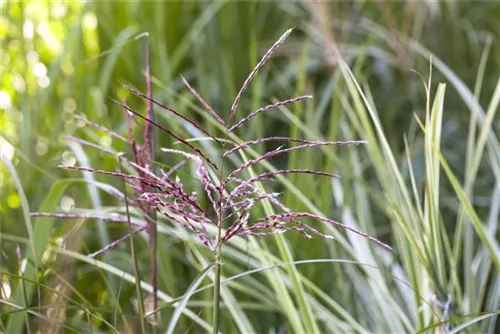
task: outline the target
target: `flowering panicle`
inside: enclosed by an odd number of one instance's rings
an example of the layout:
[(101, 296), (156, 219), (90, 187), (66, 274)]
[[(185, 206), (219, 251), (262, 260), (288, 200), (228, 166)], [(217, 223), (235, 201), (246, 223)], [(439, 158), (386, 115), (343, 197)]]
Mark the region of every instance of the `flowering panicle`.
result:
[[(133, 88), (125, 86), (128, 91), (193, 126), (212, 139), (215, 145), (220, 145), (220, 159), (216, 160), (196, 145), (153, 120), (150, 113), (146, 116), (133, 110), (124, 102), (115, 101), (123, 110), (129, 133), (129, 139), (80, 117), (82, 121), (123, 141), (129, 143), (133, 159), (127, 159), (124, 154), (119, 157), (134, 173), (128, 174), (118, 171), (106, 171), (90, 168), (63, 166), (64, 169), (99, 173), (123, 178), (133, 190), (135, 195), (131, 203), (142, 212), (154, 212), (165, 219), (194, 233), (205, 246), (214, 252), (223, 244), (238, 236), (267, 236), (294, 230), (309, 239), (315, 236), (323, 238), (333, 238), (307, 222), (314, 221), (342, 228), (366, 238), (385, 248), (391, 247), (362, 232), (328, 218), (305, 212), (295, 212), (283, 204), (279, 199), (279, 193), (267, 192), (257, 183), (289, 174), (306, 174), (336, 178), (340, 176), (327, 172), (304, 169), (275, 170), (248, 177), (247, 175), (251, 167), (276, 156), (303, 149), (334, 145), (363, 145), (365, 141), (317, 141), (284, 137), (268, 137), (253, 139), (226, 149), (227, 140), (222, 141), (192, 120), (172, 108)], [(257, 115), (286, 105), (312, 98), (310, 94), (274, 103), (254, 111), (238, 121), (234, 121), (239, 103), (243, 94), (259, 70), (285, 40), (292, 30), (288, 30), (266, 53), (247, 78), (235, 98), (226, 121), (182, 76), (183, 83), (213, 118), (224, 127), (226, 138), (229, 133), (244, 126)], [(148, 127), (155, 127), (172, 137), (185, 147), (186, 151), (181, 149), (161, 148), (162, 152), (171, 156), (178, 156), (182, 159), (168, 171), (161, 170), (157, 175), (150, 167), (152, 163), (150, 151), (144, 149), (134, 139), (130, 117), (131, 115), (143, 120)], [(230, 170), (228, 156), (242, 151), (254, 145), (267, 142), (280, 142), (284, 145), (271, 150), (253, 159), (248, 159)], [(203, 190), (203, 194), (187, 193), (176, 172), (193, 162), (197, 179)], [(277, 213), (255, 219), (251, 210), (265, 201), (269, 201)], [(108, 154), (115, 154), (113, 151), (74, 137), (67, 138), (90, 147), (96, 148)], [(82, 217), (77, 214), (51, 214), (52, 216), (69, 218)], [(209, 225), (216, 226), (220, 233), (210, 232)], [(138, 228), (132, 233), (137, 233), (143, 229)], [(112, 244), (117, 245), (123, 238)], [(221, 161), (218, 166), (214, 161)], [(87, 214), (85, 218), (93, 218)]]

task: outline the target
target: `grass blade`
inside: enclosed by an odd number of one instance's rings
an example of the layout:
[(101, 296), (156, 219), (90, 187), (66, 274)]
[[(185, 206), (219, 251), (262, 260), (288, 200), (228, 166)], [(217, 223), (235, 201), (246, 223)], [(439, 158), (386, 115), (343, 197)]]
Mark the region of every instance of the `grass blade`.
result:
[(175, 330), (177, 323), (186, 307), (189, 300), (195, 291), (215, 265), (214, 263), (203, 270), (190, 285), (181, 299), (179, 303), (176, 307), (176, 309), (170, 320), (169, 325), (166, 332), (168, 334), (173, 334)]

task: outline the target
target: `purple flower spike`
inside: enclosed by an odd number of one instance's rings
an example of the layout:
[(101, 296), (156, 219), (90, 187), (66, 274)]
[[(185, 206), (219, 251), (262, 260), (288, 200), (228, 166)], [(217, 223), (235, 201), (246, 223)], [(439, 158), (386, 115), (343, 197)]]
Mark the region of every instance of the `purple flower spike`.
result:
[[(340, 176), (331, 172), (303, 169), (285, 169), (268, 171), (255, 175), (250, 168), (279, 155), (308, 148), (331, 146), (347, 146), (364, 144), (366, 141), (320, 141), (276, 136), (252, 139), (238, 145), (228, 140), (223, 141), (216, 138), (229, 138), (228, 134), (244, 126), (257, 115), (282, 106), (310, 99), (311, 95), (300, 96), (268, 105), (248, 114), (238, 121), (234, 120), (242, 96), (259, 70), (292, 32), (288, 29), (265, 54), (249, 75), (238, 92), (229, 111), (229, 118), (225, 121), (195, 89), (181, 76), (184, 85), (223, 128), (224, 135), (212, 134), (182, 113), (152, 98), (150, 88), (146, 94), (130, 87), (124, 87), (147, 103), (147, 117), (133, 110), (124, 102), (115, 101), (123, 110), (129, 139), (79, 116), (82, 121), (93, 127), (129, 144), (130, 152), (127, 156), (93, 143), (74, 137), (68, 139), (116, 157), (126, 164), (130, 173), (119, 171), (108, 171), (90, 168), (66, 166), (60, 167), (72, 171), (89, 172), (122, 178), (128, 186), (125, 194), (132, 193), (131, 197), (117, 196), (121, 202), (128, 197), (127, 203), (135, 208), (134, 214), (143, 216), (147, 223), (136, 226), (127, 235), (90, 255), (94, 257), (142, 231), (151, 235), (152, 222), (158, 216), (195, 234), (201, 244), (220, 257), (220, 246), (235, 237), (255, 237), (268, 236), (291, 231), (299, 233), (309, 239), (315, 237), (334, 239), (331, 235), (321, 233), (321, 227), (310, 225), (309, 220), (341, 228), (365, 238), (387, 249), (392, 249), (388, 245), (365, 233), (331, 219), (306, 212), (295, 212), (280, 201), (278, 193), (266, 191), (260, 183), (294, 174), (307, 174), (315, 176), (336, 178)], [(182, 138), (167, 127), (153, 120), (152, 104), (174, 115), (214, 140), (218, 155), (215, 159), (213, 151), (207, 152), (197, 142)], [(151, 132), (154, 127), (180, 142), (186, 151), (170, 148), (162, 148), (163, 153), (159, 158), (174, 161), (171, 170), (155, 169)], [(240, 153), (254, 145), (277, 141), (283, 145), (254, 158), (246, 160), (239, 164), (232, 164), (239, 159), (228, 159), (231, 154)], [(46, 215), (59, 218), (77, 218), (100, 219), (122, 223), (128, 220), (122, 216), (103, 217), (99, 215), (71, 213), (33, 213), (34, 217)], [(183, 175), (193, 174), (201, 189), (200, 193), (188, 193), (184, 184), (187, 180)], [(256, 217), (254, 208), (264, 204), (271, 204), (276, 213), (262, 217)], [(144, 123), (142, 140), (136, 140), (133, 127), (138, 125), (139, 121)], [(226, 142), (234, 144), (233, 148), (223, 149)], [(195, 174), (188, 169), (195, 166)]]

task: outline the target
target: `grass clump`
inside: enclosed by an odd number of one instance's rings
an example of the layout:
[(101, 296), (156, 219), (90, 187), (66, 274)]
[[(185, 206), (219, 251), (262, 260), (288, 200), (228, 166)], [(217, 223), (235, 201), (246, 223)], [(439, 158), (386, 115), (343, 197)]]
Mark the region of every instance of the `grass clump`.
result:
[[(1, 184), (1, 248), (0, 331), (9, 333), (45, 331), (92, 332), (212, 332), (218, 212), (219, 187), (231, 173), (251, 160), (256, 161), (229, 180), (221, 202), (229, 209), (220, 232), (220, 329), (224, 332), (358, 333), (377, 332), (498, 332), (498, 252), (498, 111), (500, 88), (498, 81), (498, 22), (493, 19), (500, 8), (496, 3), (472, 6), (468, 2), (332, 3), (171, 3), (68, 3), (67, 17), (61, 18), (61, 4), (6, 2), (2, 23), (5, 48), (2, 101), (10, 95), (12, 106), (0, 110), (2, 155)], [(280, 58), (264, 66), (246, 84), (231, 122), (229, 115), (246, 76), (267, 50), (259, 47), (291, 25), (298, 26), (292, 42), (279, 47)], [(391, 243), (391, 252), (360, 236), (304, 215), (287, 222), (287, 209), (335, 221)], [(209, 216), (201, 227), (192, 204), (157, 194), (170, 192), (153, 175), (180, 186)], [(246, 181), (258, 190), (227, 205), (228, 196)], [(33, 38), (22, 39), (31, 27), (48, 27), (56, 33), (49, 41), (35, 31)], [(344, 137), (370, 143), (348, 149), (318, 142), (339, 143)], [(149, 56), (140, 45), (151, 38), (152, 70), (137, 68)], [(310, 227), (337, 240), (304, 241), (305, 234), (316, 236)], [(410, 69), (425, 73), (431, 61), (433, 76), (424, 84)], [(56, 168), (60, 156), (68, 168), (79, 166), (81, 172)], [(29, 211), (52, 213), (47, 217), (29, 218)], [(47, 70), (46, 77), (33, 76), (34, 67)], [(84, 110), (83, 120), (73, 117), (76, 110)], [(107, 102), (113, 95), (122, 107)], [(62, 205), (72, 198), (77, 208)], [(126, 88), (114, 83), (126, 77)], [(248, 208), (247, 226), (241, 214)], [(280, 154), (261, 157), (280, 148)], [(271, 236), (248, 237), (249, 232)], [(179, 137), (163, 132), (153, 122)], [(161, 211), (177, 220), (173, 224)], [(287, 229), (298, 233), (278, 233)]]
[[(128, 174), (118, 171), (108, 171), (86, 167), (59, 166), (63, 169), (101, 174), (119, 177), (133, 190), (134, 196), (129, 197), (125, 188), (123, 197), (127, 210), (127, 216), (115, 216), (111, 218), (93, 214), (65, 213), (32, 213), (32, 216), (48, 216), (62, 218), (94, 218), (134, 225), (134, 230), (123, 237), (90, 254), (92, 259), (137, 234), (144, 231), (148, 236), (153, 262), (152, 266), (153, 310), (158, 309), (157, 290), (155, 219), (159, 216), (194, 233), (205, 246), (214, 254), (215, 262), (209, 267), (214, 269), (213, 332), (219, 333), (221, 269), (223, 245), (236, 237), (263, 237), (294, 230), (309, 239), (315, 236), (333, 240), (333, 235), (322, 233), (319, 228), (313, 227), (310, 220), (342, 228), (366, 238), (387, 249), (392, 249), (388, 245), (354, 228), (325, 217), (310, 212), (296, 212), (284, 205), (279, 199), (279, 193), (266, 191), (262, 184), (278, 175), (303, 174), (333, 178), (339, 178), (337, 174), (307, 169), (286, 169), (270, 171), (255, 175), (254, 170), (260, 163), (276, 156), (303, 149), (334, 145), (360, 145), (366, 141), (315, 141), (286, 137), (266, 137), (254, 139), (238, 144), (228, 139), (230, 134), (242, 127), (259, 114), (290, 104), (313, 98), (306, 95), (270, 104), (253, 112), (235, 122), (240, 99), (259, 70), (291, 33), (291, 28), (270, 48), (249, 75), (234, 100), (226, 121), (200, 95), (182, 76), (183, 83), (221, 127), (223, 137), (218, 137), (174, 109), (153, 99), (151, 89), (151, 72), (147, 65), (147, 94), (125, 86), (128, 91), (146, 101), (147, 105), (146, 117), (132, 109), (124, 102), (114, 101), (122, 108), (129, 135), (128, 139), (79, 116), (80, 120), (130, 145), (130, 154), (115, 153), (101, 146), (73, 137), (68, 139), (116, 156), (120, 162), (132, 171)], [(152, 109), (153, 104), (187, 122), (202, 133), (218, 147), (217, 163), (213, 156), (154, 120)], [(165, 154), (178, 156), (182, 159), (174, 166), (157, 174), (153, 157), (153, 127), (170, 136), (185, 147), (187, 151), (170, 148), (161, 148)], [(196, 167), (196, 179), (201, 185), (209, 205), (204, 205), (204, 199), (200, 194), (188, 193), (177, 171), (185, 167), (188, 161), (193, 162)], [(244, 151), (252, 146), (270, 142), (279, 142), (284, 144), (253, 159), (246, 159)], [(265, 202), (272, 205), (268, 214), (256, 219), (252, 217), (252, 208)], [(144, 124), (141, 130), (143, 144), (139, 144), (135, 137), (132, 121), (137, 123), (137, 119), (142, 119)], [(129, 206), (135, 209), (133, 213), (146, 220), (131, 223)], [(229, 156), (241, 154), (239, 163), (233, 164), (239, 160), (228, 161)], [(295, 146), (283, 147), (291, 144), (299, 144)], [(203, 276), (209, 273), (205, 269)], [(311, 327), (317, 328), (311, 321)], [(233, 146), (227, 150), (226, 145)]]

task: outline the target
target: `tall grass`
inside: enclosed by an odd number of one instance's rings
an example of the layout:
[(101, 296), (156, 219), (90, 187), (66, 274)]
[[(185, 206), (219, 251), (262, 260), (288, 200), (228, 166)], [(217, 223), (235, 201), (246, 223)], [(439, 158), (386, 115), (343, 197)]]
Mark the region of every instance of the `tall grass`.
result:
[[(128, 244), (123, 243), (105, 253), (106, 258), (98, 260), (85, 256), (130, 233), (129, 227), (105, 222), (106, 240), (93, 219), (71, 223), (52, 217), (24, 219), (23, 211), (58, 212), (61, 202), (73, 197), (78, 208), (92, 208), (84, 213), (101, 217), (116, 212), (126, 216), (122, 182), (102, 174), (83, 178), (56, 169), (61, 157), (104, 170), (117, 169), (116, 160), (75, 143), (70, 146), (59, 135), (75, 135), (120, 153), (128, 147), (109, 136), (73, 120), (74, 100), (77, 113), (122, 135), (128, 131), (121, 112), (107, 98), (128, 99), (129, 107), (144, 112), (144, 106), (116, 82), (125, 81), (145, 92), (144, 37), (134, 38), (147, 30), (151, 40), (153, 98), (191, 117), (211, 133), (223, 129), (183, 85), (180, 72), (216, 110), (228, 110), (247, 74), (280, 32), (294, 25), (296, 33), (252, 82), (239, 106), (247, 111), (294, 96), (314, 94), (314, 100), (255, 117), (247, 126), (227, 138), (237, 144), (256, 136), (291, 136), (313, 141), (336, 141), (359, 137), (369, 144), (347, 149), (321, 148), (262, 163), (259, 173), (301, 168), (339, 174), (343, 178), (321, 181), (308, 175), (287, 178), (277, 174), (272, 191), (283, 192), (285, 206), (332, 218), (392, 245), (392, 253), (373, 246), (362, 238), (324, 226), (321, 232), (334, 235), (335, 241), (307, 240), (289, 233), (285, 239), (234, 238), (221, 249), (224, 269), (221, 279), (221, 332), (307, 332), (312, 328), (324, 332), (496, 332), (500, 299), (498, 258), (499, 162), (497, 114), (499, 101), (498, 23), (489, 19), (500, 12), (496, 2), (464, 3), (369, 2), (364, 4), (326, 3), (315, 9), (315, 3), (169, 3), (148, 4), (90, 4), (72, 9), (73, 29), (64, 28), (63, 53), (55, 57), (38, 34), (32, 47), (48, 67), (49, 89), (37, 88), (29, 68), (14, 63), (2, 76), (9, 83), (13, 71), (25, 77), (29, 90), (22, 93), (9, 88), (15, 110), (2, 111), (2, 135), (16, 148), (14, 157), (2, 165), (2, 272), (0, 331), (11, 333), (61, 326), (61, 331), (91, 332), (136, 332), (144, 322), (145, 330), (211, 331), (213, 274), (207, 271), (214, 257), (194, 234), (162, 220), (158, 222), (158, 328), (152, 325), (150, 252), (146, 236), (140, 233), (133, 238), (139, 276), (135, 275)], [(1, 50), (25, 60), (31, 45), (14, 34), (23, 30), (26, 3), (9, 3), (3, 7), (15, 28), (8, 31), (27, 48), (17, 49), (6, 41)], [(183, 137), (203, 137), (198, 128), (157, 109), (157, 121)], [(82, 12), (96, 12), (98, 26), (90, 30), (79, 24)], [(264, 144), (247, 149), (245, 159), (254, 159), (270, 148)], [(181, 148), (169, 136), (157, 136), (157, 146)], [(13, 194), (22, 194), (15, 173), (28, 199), (17, 204)], [(204, 190), (194, 179), (185, 186), (201, 194)], [(211, 154), (211, 143), (201, 140), (193, 143)], [(157, 168), (175, 165), (174, 159), (164, 159)], [(189, 164), (182, 179), (196, 174)], [(266, 215), (266, 207), (256, 210), (254, 217)], [(143, 222), (132, 216), (131, 225)], [(67, 72), (67, 63), (73, 64), (73, 72)], [(408, 71), (415, 68), (424, 78)], [(136, 290), (142, 289), (142, 304)], [(49, 151), (39, 156), (46, 144)]]

